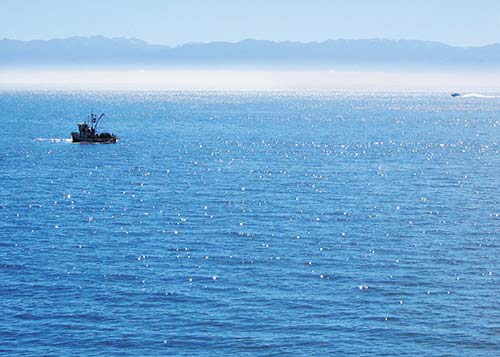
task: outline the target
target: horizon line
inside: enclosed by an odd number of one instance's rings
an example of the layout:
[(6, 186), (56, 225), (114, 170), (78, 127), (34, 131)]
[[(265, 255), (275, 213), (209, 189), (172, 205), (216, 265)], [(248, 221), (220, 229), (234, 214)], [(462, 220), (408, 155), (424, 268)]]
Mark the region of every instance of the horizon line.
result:
[(56, 37), (48, 39), (31, 39), (27, 40), (3, 37), (0, 41), (12, 41), (28, 43), (33, 42), (40, 42), (61, 41), (75, 39), (94, 39), (121, 40), (138, 41), (150, 46), (157, 46), (173, 48), (189, 45), (210, 44), (218, 43), (237, 44), (248, 41), (265, 42), (269, 42), (277, 44), (281, 43), (308, 44), (324, 44), (328, 42), (343, 41), (372, 41), (405, 42), (416, 42), (438, 44), (453, 48), (482, 48), (491, 46), (500, 45), (500, 42), (494, 42), (481, 45), (455, 45), (440, 41), (420, 39), (398, 38), (377, 37), (367, 38), (329, 38), (325, 40), (299, 41), (301, 40), (274, 40), (254, 38), (245, 38), (234, 41), (219, 40), (205, 41), (193, 41), (175, 44), (162, 44), (149, 42), (138, 37), (116, 36), (107, 36), (100, 34), (85, 36), (75, 35), (64, 37)]

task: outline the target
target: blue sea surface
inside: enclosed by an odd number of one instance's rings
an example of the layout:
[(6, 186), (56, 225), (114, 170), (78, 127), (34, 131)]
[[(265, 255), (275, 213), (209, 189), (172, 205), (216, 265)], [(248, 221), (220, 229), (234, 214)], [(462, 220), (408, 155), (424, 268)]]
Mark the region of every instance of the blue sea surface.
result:
[[(447, 93), (223, 92), (2, 91), (0, 99), (0, 354), (21, 356), (300, 355), (413, 355), (500, 356), (500, 98), (451, 98)], [(70, 144), (69, 135), (91, 110), (106, 113), (100, 128), (120, 136), (116, 145)]]

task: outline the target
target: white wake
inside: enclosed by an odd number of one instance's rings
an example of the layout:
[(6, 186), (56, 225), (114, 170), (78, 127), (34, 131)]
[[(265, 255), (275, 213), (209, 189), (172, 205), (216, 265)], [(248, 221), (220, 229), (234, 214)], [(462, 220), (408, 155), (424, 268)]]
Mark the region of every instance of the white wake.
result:
[(461, 97), (470, 98), (500, 98), (500, 96), (496, 95), (487, 95), (476, 93), (469, 93), (461, 95)]
[(34, 141), (41, 142), (62, 143), (68, 143), (72, 142), (72, 139), (64, 138), (35, 138)]

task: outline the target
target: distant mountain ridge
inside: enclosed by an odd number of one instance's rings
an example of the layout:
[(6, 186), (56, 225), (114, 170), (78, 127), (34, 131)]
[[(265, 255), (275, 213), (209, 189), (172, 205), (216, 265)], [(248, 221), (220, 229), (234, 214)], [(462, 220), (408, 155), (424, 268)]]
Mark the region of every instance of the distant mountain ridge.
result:
[(141, 66), (190, 67), (203, 66), (287, 67), (330, 68), (340, 67), (359, 68), (375, 68), (396, 66), (406, 68), (431, 68), (458, 67), (482, 69), (500, 68), (500, 43), (479, 47), (458, 47), (430, 41), (373, 39), (363, 40), (329, 40), (322, 42), (278, 42), (248, 39), (233, 43), (229, 42), (192, 43), (177, 46), (155, 45), (133, 38), (108, 38), (101, 36), (93, 37), (72, 37), (63, 39), (23, 41), (6, 39), (0, 40), (0, 67), (39, 66), (128, 66), (132, 67)]

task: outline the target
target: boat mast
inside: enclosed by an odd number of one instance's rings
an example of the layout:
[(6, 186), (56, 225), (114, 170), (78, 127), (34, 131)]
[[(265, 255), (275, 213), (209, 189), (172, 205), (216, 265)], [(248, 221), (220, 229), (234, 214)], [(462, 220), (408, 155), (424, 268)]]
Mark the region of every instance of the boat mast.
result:
[(91, 114), (91, 129), (94, 129), (95, 130), (97, 119), (96, 120), (96, 115), (93, 114), (93, 111)]

